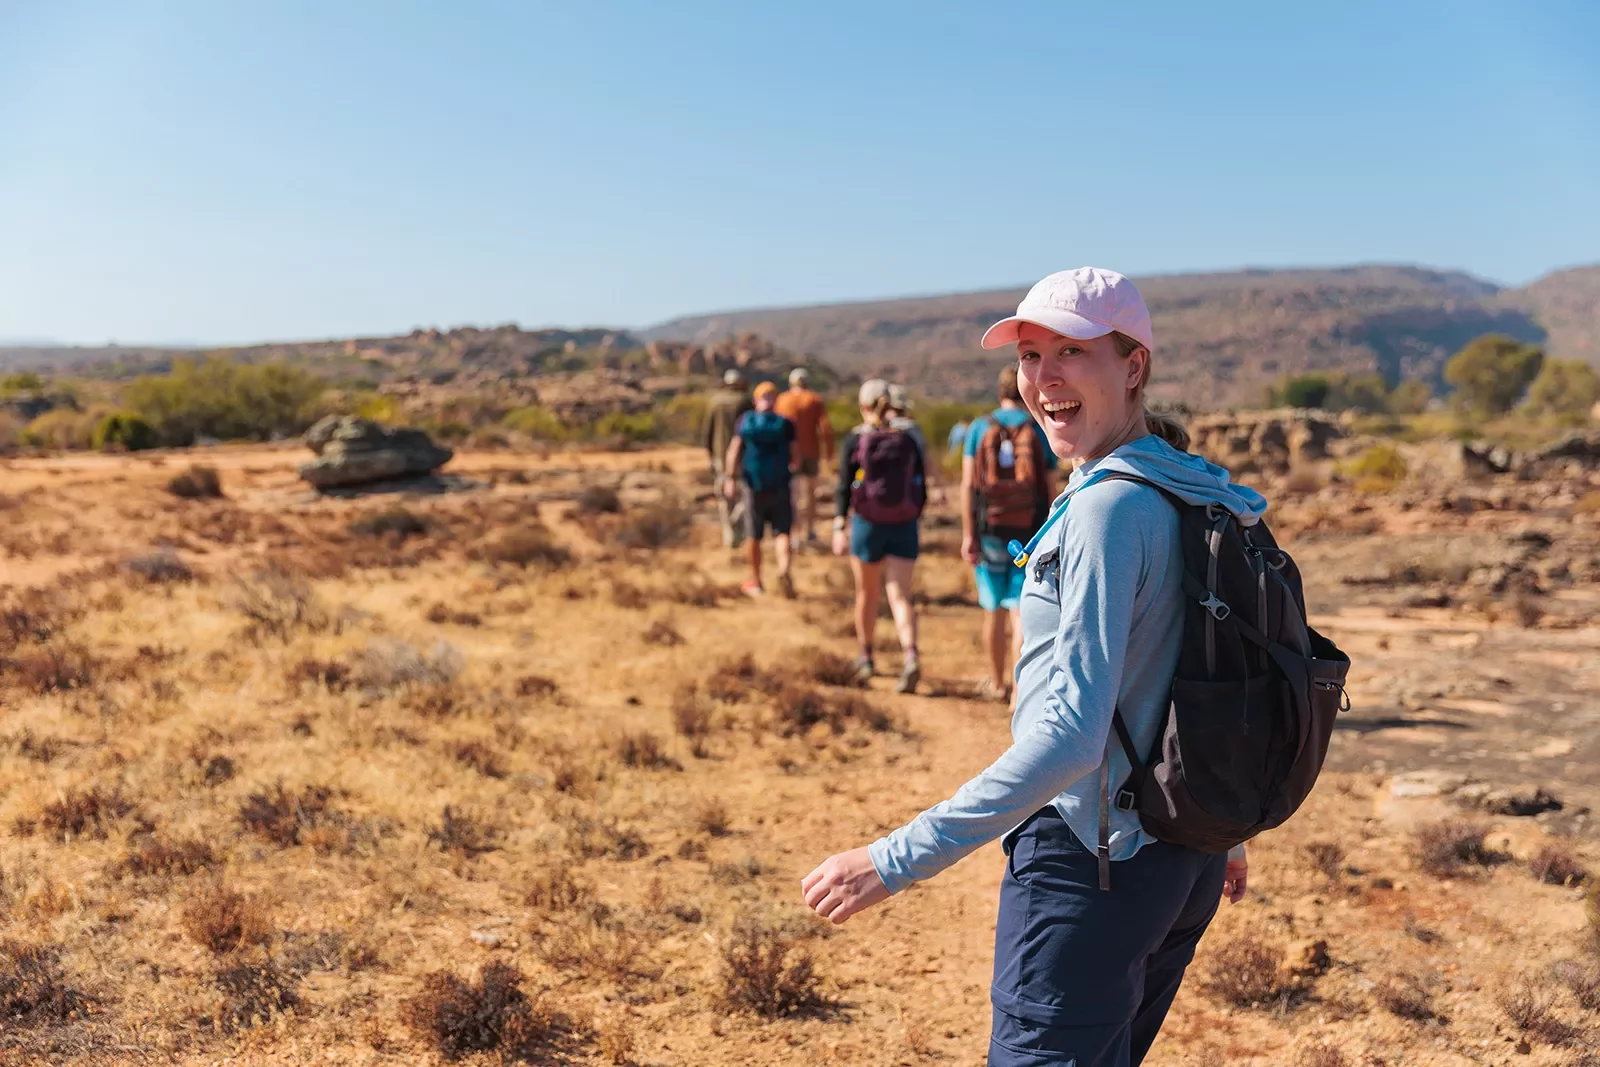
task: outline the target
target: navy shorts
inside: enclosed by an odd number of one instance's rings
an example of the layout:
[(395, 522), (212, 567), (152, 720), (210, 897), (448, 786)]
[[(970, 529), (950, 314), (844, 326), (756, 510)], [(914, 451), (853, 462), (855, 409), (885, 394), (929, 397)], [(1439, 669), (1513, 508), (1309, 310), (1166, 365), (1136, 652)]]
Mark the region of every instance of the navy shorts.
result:
[(858, 515), (851, 515), (850, 551), (853, 556), (867, 563), (877, 563), (887, 556), (915, 560), (919, 554), (919, 525), (917, 521), (897, 524), (876, 524), (863, 519)]
[(1043, 808), (1007, 837), (1008, 867), (1002, 882), (997, 929), (989, 1067), (1133, 1067), (1143, 1061), (1168, 1011), (1199, 940), (1218, 909), (1227, 858), (1161, 842), (1146, 844), (1129, 860), (1112, 863), (1111, 890), (1100, 891), (1097, 855), (1083, 845), (1053, 807)]
[(787, 535), (792, 531), (793, 505), (789, 488), (770, 492), (756, 492), (747, 484), (743, 484), (744, 517), (744, 532), (747, 539), (758, 541), (763, 538), (765, 529), (770, 526), (774, 536)]

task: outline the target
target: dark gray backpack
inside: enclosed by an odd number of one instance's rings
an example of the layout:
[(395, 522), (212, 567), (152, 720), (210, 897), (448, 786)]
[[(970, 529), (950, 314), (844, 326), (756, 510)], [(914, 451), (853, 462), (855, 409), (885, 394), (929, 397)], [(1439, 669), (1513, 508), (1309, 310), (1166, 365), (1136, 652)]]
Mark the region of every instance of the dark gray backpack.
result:
[[(1344, 688), (1350, 658), (1307, 623), (1301, 576), (1291, 556), (1277, 546), (1265, 521), (1246, 527), (1222, 506), (1192, 506), (1158, 485), (1130, 475), (1110, 474), (1107, 479), (1139, 482), (1156, 489), (1179, 510), (1185, 598), (1183, 636), (1168, 709), (1151, 754), (1139, 754), (1119, 711), (1113, 714), (1113, 729), (1133, 769), (1114, 799), (1117, 808), (1137, 813), (1144, 828), (1158, 840), (1220, 854), (1287, 820), (1309, 795), (1322, 767), (1336, 716), (1350, 706)], [(1108, 811), (1102, 799), (1098, 848), (1101, 889), (1109, 889)], [(1102, 798), (1106, 796), (1108, 759), (1102, 766)]]

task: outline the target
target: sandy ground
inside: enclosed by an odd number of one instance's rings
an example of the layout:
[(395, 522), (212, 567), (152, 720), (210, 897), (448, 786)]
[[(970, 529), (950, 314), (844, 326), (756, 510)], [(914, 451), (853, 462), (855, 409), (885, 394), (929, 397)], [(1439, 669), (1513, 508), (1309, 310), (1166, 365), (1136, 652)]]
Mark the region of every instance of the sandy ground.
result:
[[(712, 701), (711, 732), (697, 739), (675, 729), (676, 693), (746, 651), (764, 668), (806, 663), (813, 648), (850, 655), (844, 563), (818, 554), (798, 558), (799, 601), (681, 595), (684, 580), (724, 593), (743, 576), (739, 558), (715, 546), (695, 452), (463, 454), (451, 468), (474, 486), (439, 495), (324, 501), (294, 481), (298, 449), (254, 448), (167, 455), (13, 461), (0, 468), (0, 581), (13, 605), (32, 587), (74, 610), (40, 647), (89, 649), (102, 664), (82, 686), (41, 692), (0, 674), (0, 938), (60, 947), (65, 976), (99, 1005), (87, 1018), (13, 1025), (0, 1036), (11, 1062), (417, 1063), (439, 1058), (404, 1007), (440, 967), (470, 977), (493, 960), (513, 962), (580, 1035), (551, 1062), (666, 1064), (982, 1063), (1000, 851), (994, 846), (835, 931), (806, 917), (797, 879), (828, 853), (869, 841), (950, 792), (1007, 745), (1006, 711), (965, 697), (980, 674), (976, 606), (948, 515), (931, 516), (918, 581), (923, 600), (924, 691), (899, 697), (879, 678), (866, 696), (895, 726), (785, 729), (780, 702), (758, 684), (741, 701)], [(1304, 812), (1254, 846), (1251, 897), (1221, 912), (1149, 1064), (1579, 1064), (1598, 1021), (1549, 971), (1558, 959), (1590, 960), (1582, 887), (1539, 884), (1521, 861), (1555, 841), (1587, 857), (1600, 736), (1600, 597), (1584, 566), (1600, 564), (1595, 516), (1533, 512), (1423, 515), (1378, 504), (1352, 529), (1312, 497), (1284, 506), (1280, 536), (1301, 560), (1317, 624), (1353, 654), (1352, 707), (1335, 739), (1328, 772)], [(217, 958), (189, 934), (184, 910), (217, 879), (265, 907), (270, 933), (248, 959), (280, 959), (329, 931), (344, 939), (342, 962), (304, 972), (294, 1008), (240, 1029), (224, 1024)], [(1459, 810), (1438, 782), (1395, 797), (1394, 777), (1419, 769), (1554, 794), (1562, 808), (1527, 817), (1485, 815), (1489, 844), (1514, 860), (1441, 878), (1419, 869), (1413, 830)], [(734, 924), (754, 916), (814, 955), (828, 1009), (770, 1020), (727, 1005), (724, 957)], [(443, 714), (406, 689), (377, 693), (285, 681), (306, 658), (357, 666), (397, 641), (430, 655), (445, 643), (463, 664)], [(670, 495), (701, 512), (687, 546), (628, 551), (565, 514), (580, 485), (614, 485), (631, 510)], [(238, 586), (271, 559), (300, 571), (327, 618), (272, 639), (244, 637)], [(1240, 1007), (1208, 984), (1230, 947), (1256, 940), (1289, 962), (1321, 940), (1329, 959), (1279, 983), (1273, 1006)], [(248, 831), (239, 810), (276, 783), (330, 788), (342, 817), (285, 846)], [(1514, 541), (1563, 558), (1535, 589), (1466, 596), (1471, 577), (1403, 572), (1413, 557), (1467, 559), (1469, 573)], [(46, 831), (51, 801), (96, 787), (120, 791), (134, 810), (56, 837)], [(127, 855), (151, 839), (210, 841), (215, 860), (193, 871), (128, 874)], [(569, 562), (525, 569), (493, 561), (482, 548), (542, 519)], [(398, 506), (435, 521), (433, 532), (378, 550), (349, 532), (350, 520)], [(176, 501), (163, 486), (195, 457), (221, 471), (226, 501)], [(195, 582), (140, 583), (123, 566), (162, 546), (199, 572)], [(1504, 1008), (1506, 990), (1533, 989), (1567, 1029), (1521, 1030)], [(437, 838), (447, 808), (482, 821), (491, 848), (449, 851)], [(567, 871), (604, 907), (557, 905), (532, 888)], [(1424, 1019), (1395, 1014), (1392, 990), (1405, 987), (1428, 1004)], [(626, 741), (643, 731), (661, 748), (654, 766)], [(1534, 523), (1552, 542), (1515, 541)], [(210, 781), (216, 757), (234, 770)], [(1441, 584), (1461, 593), (1438, 607)]]

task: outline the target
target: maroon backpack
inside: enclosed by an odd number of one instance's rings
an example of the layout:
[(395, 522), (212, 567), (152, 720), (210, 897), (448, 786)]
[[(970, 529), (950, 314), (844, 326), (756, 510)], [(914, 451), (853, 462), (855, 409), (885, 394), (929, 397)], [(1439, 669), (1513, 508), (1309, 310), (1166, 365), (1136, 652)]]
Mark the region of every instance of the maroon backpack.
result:
[(896, 429), (872, 429), (859, 435), (855, 457), (857, 469), (851, 492), (851, 508), (864, 520), (877, 524), (901, 524), (914, 521), (921, 516), (926, 499), (922, 454), (910, 433)]

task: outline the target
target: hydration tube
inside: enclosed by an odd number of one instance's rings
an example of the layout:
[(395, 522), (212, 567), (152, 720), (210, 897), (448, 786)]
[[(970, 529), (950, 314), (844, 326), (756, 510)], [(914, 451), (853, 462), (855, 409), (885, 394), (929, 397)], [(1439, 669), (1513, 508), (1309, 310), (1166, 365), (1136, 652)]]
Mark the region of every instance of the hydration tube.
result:
[(1007, 551), (1011, 554), (1013, 565), (1019, 568), (1025, 567), (1032, 555), (1048, 531), (1065, 511), (1073, 494), (1080, 492), (1100, 479), (1091, 476), (1065, 497), (1051, 510), (1046, 520), (1025, 545), (1021, 541), (1013, 539), (1007, 543)]

